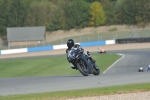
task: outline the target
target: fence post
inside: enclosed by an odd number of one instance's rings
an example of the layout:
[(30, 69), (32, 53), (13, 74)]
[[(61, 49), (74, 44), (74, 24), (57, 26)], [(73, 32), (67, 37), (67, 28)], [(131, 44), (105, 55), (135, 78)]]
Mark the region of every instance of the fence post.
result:
[(10, 49), (10, 42), (8, 42), (8, 49)]
[(98, 35), (98, 41), (100, 41), (99, 36), (99, 32)]
[(27, 36), (26, 38), (26, 49), (27, 47)]
[(102, 40), (102, 35), (101, 37), (101, 42)]
[(61, 39), (61, 44), (63, 44), (63, 39)]
[(81, 32), (80, 34), (80, 44), (81, 42)]

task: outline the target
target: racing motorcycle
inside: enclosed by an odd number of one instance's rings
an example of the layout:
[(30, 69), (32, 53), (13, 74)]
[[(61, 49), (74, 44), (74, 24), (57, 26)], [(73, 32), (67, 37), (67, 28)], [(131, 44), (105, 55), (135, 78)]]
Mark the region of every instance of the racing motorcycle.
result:
[(90, 60), (88, 56), (83, 53), (84, 52), (78, 49), (73, 47), (70, 51), (68, 55), (69, 62), (73, 64), (75, 66), (76, 70), (79, 70), (80, 71), (82, 75), (87, 76), (90, 74), (99, 75), (100, 74), (100, 70), (97, 65)]

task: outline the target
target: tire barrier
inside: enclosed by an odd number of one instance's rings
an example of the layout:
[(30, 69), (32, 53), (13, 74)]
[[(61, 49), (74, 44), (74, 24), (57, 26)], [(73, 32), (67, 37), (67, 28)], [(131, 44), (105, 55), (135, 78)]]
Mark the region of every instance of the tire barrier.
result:
[(139, 43), (146, 42), (150, 42), (150, 38), (126, 38), (122, 39), (117, 39), (115, 40), (116, 44), (120, 44), (129, 43)]

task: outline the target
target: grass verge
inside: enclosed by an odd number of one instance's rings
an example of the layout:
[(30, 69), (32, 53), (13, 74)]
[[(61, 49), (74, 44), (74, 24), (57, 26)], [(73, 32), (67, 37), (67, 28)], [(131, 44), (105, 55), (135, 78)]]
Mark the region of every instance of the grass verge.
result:
[(0, 100), (61, 100), (59, 99), (64, 100), (68, 98), (79, 98), (84, 97), (99, 96), (104, 95), (117, 94), (133, 92), (145, 91), (149, 91), (150, 89), (150, 83), (140, 83), (136, 84), (131, 84), (127, 85), (113, 86), (108, 87), (94, 88), (86, 89), (76, 90), (62, 91), (56, 92), (42, 93), (32, 94), (16, 95), (4, 96), (0, 96)]

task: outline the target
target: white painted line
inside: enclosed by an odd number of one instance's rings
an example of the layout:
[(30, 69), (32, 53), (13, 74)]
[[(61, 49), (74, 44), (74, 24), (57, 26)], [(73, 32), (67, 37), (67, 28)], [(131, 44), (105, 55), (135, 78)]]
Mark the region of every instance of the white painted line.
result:
[(123, 56), (115, 62), (102, 73), (105, 74), (106, 72), (107, 71), (111, 68), (119, 61), (124, 58), (124, 54), (117, 54)]

